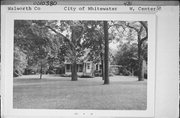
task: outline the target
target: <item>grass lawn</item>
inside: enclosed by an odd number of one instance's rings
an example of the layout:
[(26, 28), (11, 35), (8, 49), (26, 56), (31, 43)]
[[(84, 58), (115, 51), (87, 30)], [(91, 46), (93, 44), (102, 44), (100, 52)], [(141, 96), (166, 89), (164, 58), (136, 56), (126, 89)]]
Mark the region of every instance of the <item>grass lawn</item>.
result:
[(102, 81), (101, 77), (89, 78), (79, 78), (78, 81), (70, 81), (71, 77), (60, 77), (53, 75), (45, 75), (43, 79), (39, 80), (37, 76), (23, 76), (19, 78), (14, 78), (13, 100), (13, 104), (14, 108), (26, 108), (31, 109), (29, 108), (38, 109), (100, 109), (104, 110), (108, 109), (117, 110), (145, 110), (147, 105), (147, 80), (138, 82), (136, 77), (114, 76), (110, 77), (110, 85), (103, 85), (103, 81)]

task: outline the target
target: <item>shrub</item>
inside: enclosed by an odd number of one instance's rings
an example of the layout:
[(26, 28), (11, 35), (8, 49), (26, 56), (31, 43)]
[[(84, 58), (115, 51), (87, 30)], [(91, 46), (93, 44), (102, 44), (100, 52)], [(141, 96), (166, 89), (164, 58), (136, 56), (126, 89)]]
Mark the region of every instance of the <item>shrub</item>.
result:
[(69, 74), (61, 74), (61, 77), (71, 77), (71, 74), (67, 75)]
[(93, 76), (89, 75), (82, 75), (78, 77), (82, 78), (93, 78)]

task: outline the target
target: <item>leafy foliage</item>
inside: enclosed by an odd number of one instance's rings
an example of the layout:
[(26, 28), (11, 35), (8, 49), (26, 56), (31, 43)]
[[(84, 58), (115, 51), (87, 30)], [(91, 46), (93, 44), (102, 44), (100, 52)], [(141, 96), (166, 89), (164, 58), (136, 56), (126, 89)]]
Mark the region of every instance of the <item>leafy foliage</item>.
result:
[(21, 51), (18, 47), (15, 47), (14, 52), (14, 76), (18, 76), (23, 74), (24, 70), (27, 66), (27, 61), (26, 54)]
[(130, 22), (126, 21), (122, 23), (124, 24), (120, 26), (124, 29), (122, 36), (121, 42), (119, 45), (120, 47), (118, 52), (116, 55), (116, 56), (119, 60), (118, 61), (116, 60), (118, 64), (120, 64), (124, 66), (127, 70), (132, 71), (136, 71), (138, 74), (139, 80), (144, 80), (141, 78), (145, 78), (142, 76), (144, 76), (143, 72), (144, 72), (142, 65), (144, 59), (147, 63), (147, 41), (148, 35), (147, 26), (147, 22), (145, 21), (136, 21)]
[[(16, 20), (14, 24), (15, 24), (14, 33), (15, 34), (14, 37), (15, 50), (15, 54), (19, 52), (21, 55), (19, 55), (25, 58), (24, 60), (27, 60), (27, 67), (25, 67), (31, 69), (34, 65), (35, 66), (39, 65), (40, 61), (41, 60), (45, 59), (49, 53), (51, 48), (49, 44), (50, 42), (46, 34), (49, 31), (41, 26), (44, 21), (30, 21), (20, 20)], [(15, 63), (14, 62), (14, 66), (17, 67), (18, 67), (17, 63)], [(15, 72), (18, 70), (15, 67), (14, 71)], [(19, 57), (15, 62), (17, 61), (18, 62)], [(21, 68), (22, 70), (26, 68)], [(25, 55), (22, 55), (23, 53)], [(23, 61), (21, 60), (19, 60), (19, 61)], [(18, 49), (20, 50), (17, 50)]]
[(133, 43), (135, 44), (126, 43), (121, 46), (116, 54), (115, 58), (116, 60), (116, 64), (119, 65), (124, 66), (122, 67), (126, 69), (126, 70), (130, 72), (134, 71), (138, 71), (138, 56), (137, 51), (138, 53), (137, 49), (138, 50), (137, 44)]

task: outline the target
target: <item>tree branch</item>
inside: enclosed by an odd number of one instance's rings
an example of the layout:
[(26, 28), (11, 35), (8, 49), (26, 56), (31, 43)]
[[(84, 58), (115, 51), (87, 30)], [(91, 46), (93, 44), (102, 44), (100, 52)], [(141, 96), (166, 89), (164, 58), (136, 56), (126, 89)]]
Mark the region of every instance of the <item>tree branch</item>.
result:
[(139, 32), (137, 28), (136, 30), (136, 28), (129, 25), (129, 24), (125, 25), (129, 28), (130, 28), (134, 30), (138, 33)]
[(64, 39), (64, 41), (68, 43), (70, 46), (71, 48), (71, 45), (74, 49), (75, 48), (74, 44), (69, 40), (71, 39), (69, 39), (62, 34), (56, 31), (56, 30), (49, 26), (45, 26), (57, 34)]
[(148, 29), (146, 25), (143, 21), (140, 21), (141, 25), (145, 28), (146, 33), (146, 37), (148, 37)]
[(140, 40), (142, 40), (142, 43), (145, 39), (146, 41), (148, 37), (148, 29), (146, 25), (143, 21), (140, 21), (140, 23), (144, 28), (146, 32), (146, 36)]

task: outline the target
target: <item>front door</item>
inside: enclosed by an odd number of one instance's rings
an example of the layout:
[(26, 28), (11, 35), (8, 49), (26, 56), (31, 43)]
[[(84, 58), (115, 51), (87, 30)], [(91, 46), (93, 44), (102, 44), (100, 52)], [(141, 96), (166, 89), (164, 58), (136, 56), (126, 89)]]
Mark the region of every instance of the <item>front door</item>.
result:
[(91, 73), (91, 69), (92, 67), (91, 63), (86, 63), (86, 73)]

